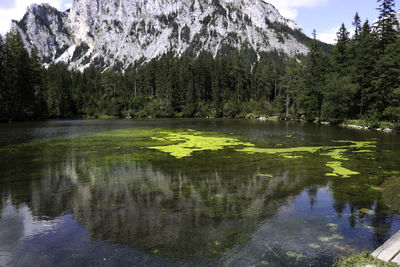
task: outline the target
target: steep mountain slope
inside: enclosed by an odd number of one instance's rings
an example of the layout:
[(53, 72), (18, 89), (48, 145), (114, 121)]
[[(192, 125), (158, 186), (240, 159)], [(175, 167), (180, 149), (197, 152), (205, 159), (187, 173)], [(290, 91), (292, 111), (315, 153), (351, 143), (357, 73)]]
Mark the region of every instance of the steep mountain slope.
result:
[(136, 61), (147, 61), (169, 52), (179, 55), (185, 52), (196, 54), (204, 50), (216, 55), (220, 53), (229, 53), (232, 49), (251, 50), (258, 59), (267, 52), (276, 51), (288, 54), (301, 53), (306, 54), (308, 50), (307, 45), (309, 38), (305, 36), (294, 22), (281, 16), (275, 7), (261, 0), (74, 0), (72, 8), (62, 13), (46, 4), (29, 6), (21, 22), (13, 21), (12, 28), (20, 33), (28, 50), (37, 47), (40, 56), (45, 63), (56, 62), (65, 62), (73, 68), (83, 69), (92, 63), (103, 68), (115, 65), (125, 68)]

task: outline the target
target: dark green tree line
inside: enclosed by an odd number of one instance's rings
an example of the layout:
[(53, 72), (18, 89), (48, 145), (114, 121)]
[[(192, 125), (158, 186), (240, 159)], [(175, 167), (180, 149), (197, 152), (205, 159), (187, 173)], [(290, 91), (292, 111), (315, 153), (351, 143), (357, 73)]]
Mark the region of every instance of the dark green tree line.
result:
[(215, 57), (205, 52), (195, 57), (188, 53), (178, 57), (170, 53), (140, 65), (134, 64), (123, 72), (112, 69), (101, 71), (92, 66), (81, 72), (69, 70), (67, 66), (59, 64), (42, 67), (35, 49), (28, 53), (18, 33), (8, 33), (4, 40), (0, 35), (0, 121), (11, 121), (50, 118), (91, 117), (109, 116), (146, 118), (169, 117), (216, 117), (239, 118), (278, 115), (283, 119), (303, 119), (309, 121), (327, 121), (337, 125), (348, 119), (383, 120), (400, 123), (400, 42), (398, 22), (395, 17), (393, 0), (379, 0), (379, 20), (373, 25), (362, 21), (358, 13), (354, 17), (355, 34), (351, 36), (343, 23), (337, 34), (337, 42), (329, 53), (323, 52), (314, 32), (314, 39), (309, 42), (309, 54), (288, 56), (274, 51), (254, 63), (245, 50)]

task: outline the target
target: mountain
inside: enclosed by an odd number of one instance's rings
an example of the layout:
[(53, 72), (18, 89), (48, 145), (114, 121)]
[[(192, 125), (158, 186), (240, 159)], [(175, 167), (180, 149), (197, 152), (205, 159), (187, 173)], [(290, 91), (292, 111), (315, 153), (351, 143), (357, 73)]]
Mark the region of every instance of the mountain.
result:
[(35, 46), (44, 63), (65, 62), (72, 68), (83, 69), (92, 64), (104, 69), (109, 66), (118, 66), (123, 69), (135, 62), (145, 62), (169, 52), (179, 55), (185, 52), (196, 55), (202, 51), (208, 51), (214, 55), (227, 54), (234, 50), (245, 50), (252, 54), (254, 59), (261, 58), (269, 52), (274, 51), (290, 54), (301, 53), (305, 55), (308, 51), (307, 44), (310, 40), (293, 21), (283, 17), (274, 6), (262, 0), (74, 0), (72, 8), (62, 13), (48, 4), (30, 5), (21, 21), (13, 21), (11, 29), (20, 33), (26, 46), (30, 50)]

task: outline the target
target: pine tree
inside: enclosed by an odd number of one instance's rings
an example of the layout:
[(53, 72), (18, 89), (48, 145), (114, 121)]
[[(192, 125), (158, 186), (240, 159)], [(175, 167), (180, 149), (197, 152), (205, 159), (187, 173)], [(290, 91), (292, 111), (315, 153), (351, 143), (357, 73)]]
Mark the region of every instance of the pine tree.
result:
[(361, 23), (361, 19), (357, 11), (354, 17), (354, 20), (352, 24), (354, 28), (354, 35), (353, 39), (357, 42), (359, 39), (360, 33), (362, 29)]
[(284, 103), (283, 103), (285, 118), (291, 118), (296, 117), (299, 111), (299, 105), (300, 107), (299, 98), (299, 93), (303, 90), (304, 84), (302, 65), (301, 64), (296, 57), (291, 57), (288, 61), (286, 65), (285, 72), (282, 78), (281, 87), (283, 88), (282, 92)]
[(44, 71), (40, 61), (36, 47), (34, 47), (31, 52), (30, 61), (30, 74), (33, 88), (34, 98), (34, 118), (37, 119), (42, 118), (47, 118), (47, 108), (45, 100), (44, 76)]
[(314, 39), (310, 44), (309, 49), (310, 51), (305, 62), (305, 89), (301, 95), (301, 106), (306, 120), (312, 122), (321, 118), (321, 113), (323, 97), (323, 92), (322, 90), (324, 83), (326, 68), (324, 65), (323, 61), (327, 59), (323, 57), (321, 49), (316, 40), (316, 34), (315, 29), (313, 33)]
[(328, 74), (324, 87), (324, 98), (322, 108), (322, 120), (330, 122), (332, 124), (337, 125), (341, 123), (350, 116), (350, 108), (352, 105), (353, 96), (357, 91), (357, 85), (352, 82), (350, 76), (343, 76), (335, 72), (331, 72), (333, 73)]
[(10, 120), (22, 120), (32, 118), (34, 114), (34, 97), (31, 70), (29, 53), (25, 48), (21, 37), (18, 32), (9, 32), (6, 36), (5, 49), (6, 47), (6, 68), (7, 68), (5, 97), (6, 99), (5, 107), (7, 115)]
[(350, 54), (350, 44), (349, 33), (347, 29), (344, 24), (342, 24), (337, 34), (337, 42), (333, 50), (333, 57), (336, 71), (339, 73), (345, 74), (349, 71), (348, 69), (351, 63), (350, 60), (351, 55)]
[(397, 30), (399, 25), (399, 23), (396, 17), (395, 6), (395, 0), (377, 0), (380, 4), (378, 9), (379, 13), (378, 20), (376, 24), (376, 29), (380, 42), (380, 48), (382, 53), (383, 53), (387, 45), (391, 44), (391, 43), (395, 42), (396, 38), (398, 38), (398, 34)]
[(238, 105), (241, 101), (248, 87), (249, 80), (247, 74), (246, 68), (247, 68), (244, 55), (240, 52), (234, 57), (230, 75), (235, 82), (234, 87), (235, 93), (237, 100)]
[(374, 70), (378, 59), (378, 54), (379, 52), (376, 48), (376, 40), (371, 30), (368, 20), (364, 23), (360, 32), (359, 41), (355, 53), (353, 79), (358, 85), (359, 91), (356, 95), (356, 99), (353, 100), (359, 108), (353, 113), (363, 116), (373, 101), (372, 94), (373, 94), (372, 89), (373, 89), (372, 82), (374, 74)]
[(397, 41), (387, 46), (385, 50), (384, 54), (376, 64), (376, 73), (379, 74), (376, 80), (374, 80), (374, 86), (375, 88), (373, 98), (374, 96), (374, 107), (377, 112), (381, 115), (389, 106), (397, 106), (397, 108), (399, 104), (400, 78), (400, 39), (397, 39)]
[(53, 65), (55, 64), (49, 66), (46, 77), (46, 101), (48, 109), (49, 116), (52, 118), (66, 118), (71, 117), (74, 113), (74, 103), (72, 102), (71, 89), (72, 80), (71, 79), (71, 74), (65, 65)]

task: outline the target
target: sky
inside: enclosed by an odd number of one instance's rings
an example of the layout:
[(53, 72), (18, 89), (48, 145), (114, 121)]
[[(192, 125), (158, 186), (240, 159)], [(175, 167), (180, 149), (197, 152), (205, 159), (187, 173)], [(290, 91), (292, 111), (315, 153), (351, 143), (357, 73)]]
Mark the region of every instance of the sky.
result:
[[(295, 21), (303, 30), (306, 35), (310, 36), (314, 28), (317, 32), (317, 38), (324, 42), (331, 43), (335, 43), (336, 34), (341, 24), (345, 23), (346, 27), (351, 30), (354, 16), (357, 10), (363, 22), (366, 18), (371, 22), (375, 21), (378, 13), (376, 9), (378, 6), (377, 0), (265, 0), (276, 6), (282, 15)], [(20, 20), (26, 11), (26, 7), (33, 3), (37, 3), (46, 2), (60, 10), (65, 10), (71, 6), (72, 0), (0, 0), (0, 33), (4, 35), (10, 28), (11, 19)], [(396, 6), (396, 10), (400, 9), (400, 0), (395, 0)]]

